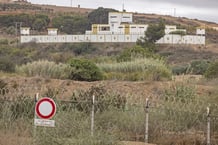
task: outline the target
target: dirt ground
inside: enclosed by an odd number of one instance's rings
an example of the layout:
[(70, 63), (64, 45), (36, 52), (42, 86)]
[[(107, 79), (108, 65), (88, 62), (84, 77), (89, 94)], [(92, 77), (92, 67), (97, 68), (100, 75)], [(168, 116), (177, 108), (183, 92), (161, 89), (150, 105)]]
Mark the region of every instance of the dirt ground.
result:
[(34, 97), (37, 92), (41, 95), (48, 93), (48, 91), (56, 91), (57, 95), (56, 97), (62, 100), (68, 100), (72, 95), (76, 91), (87, 90), (93, 87), (102, 86), (108, 91), (112, 93), (118, 93), (124, 96), (130, 97), (133, 100), (149, 98), (154, 98), (158, 97), (162, 94), (164, 90), (168, 89), (176, 83), (181, 83), (185, 84), (194, 85), (197, 89), (197, 93), (202, 95), (210, 93), (214, 88), (211, 86), (207, 86), (199, 84), (201, 80), (201, 76), (190, 76), (178, 76), (174, 77), (171, 81), (143, 81), (139, 82), (123, 81), (105, 81), (87, 82), (83, 82), (68, 80), (46, 79), (38, 77), (28, 77), (12, 76), (14, 77), (1, 76), (0, 79), (4, 81), (11, 92), (8, 97), (12, 97), (17, 96), (18, 93), (23, 94)]

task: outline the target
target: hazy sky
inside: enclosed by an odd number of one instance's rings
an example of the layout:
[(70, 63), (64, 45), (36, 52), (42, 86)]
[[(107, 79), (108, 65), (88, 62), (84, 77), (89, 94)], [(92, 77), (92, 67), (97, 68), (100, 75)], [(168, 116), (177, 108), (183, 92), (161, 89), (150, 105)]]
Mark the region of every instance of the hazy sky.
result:
[(92, 8), (96, 8), (100, 7), (109, 8), (113, 8), (121, 11), (124, 3), (124, 9), (129, 12), (149, 13), (153, 13), (160, 14), (184, 17), (193, 18), (210, 21), (218, 23), (218, 0), (27, 0), (32, 3), (45, 4), (57, 5), (64, 6), (71, 6), (75, 7), (79, 5), (81, 6), (79, 7)]

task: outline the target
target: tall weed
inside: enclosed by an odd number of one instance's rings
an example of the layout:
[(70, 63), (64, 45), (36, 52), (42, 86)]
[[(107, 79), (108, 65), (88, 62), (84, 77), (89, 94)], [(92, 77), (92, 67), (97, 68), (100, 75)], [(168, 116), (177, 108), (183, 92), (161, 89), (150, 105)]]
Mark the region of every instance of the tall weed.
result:
[(131, 61), (114, 63), (99, 63), (98, 66), (101, 69), (105, 72), (105, 78), (108, 79), (127, 80), (135, 81), (140, 80), (154, 80), (171, 79), (171, 71), (163, 60), (150, 58), (145, 58), (141, 59), (136, 59)]
[(71, 72), (71, 70), (70, 66), (61, 63), (57, 64), (55, 62), (51, 62), (46, 60), (38, 60), (40, 61), (36, 61), (19, 66), (16, 66), (16, 72), (20, 74), (23, 74), (27, 76), (39, 76), (47, 78), (63, 79), (67, 79), (69, 76)]

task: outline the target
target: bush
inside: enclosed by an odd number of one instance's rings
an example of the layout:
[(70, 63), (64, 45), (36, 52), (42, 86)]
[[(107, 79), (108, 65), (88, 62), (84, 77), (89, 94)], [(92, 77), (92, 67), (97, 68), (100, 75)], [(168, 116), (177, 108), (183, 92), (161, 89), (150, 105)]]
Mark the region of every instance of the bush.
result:
[(217, 78), (218, 76), (218, 61), (214, 61), (216, 62), (210, 64), (208, 67), (208, 68), (205, 73), (204, 76), (207, 78)]
[(0, 39), (0, 44), (4, 45), (8, 45), (8, 39)]
[(80, 103), (75, 106), (78, 111), (89, 112), (91, 111), (92, 105), (92, 96), (95, 95), (95, 111), (99, 111), (102, 112), (109, 109), (111, 107), (113, 107), (121, 110), (125, 108), (126, 102), (126, 98), (118, 93), (112, 93), (107, 91), (104, 86), (94, 86), (89, 89), (84, 91), (82, 91), (73, 93), (71, 100), (76, 103)]
[(10, 59), (7, 57), (4, 57), (0, 58), (0, 70), (6, 72), (14, 72), (15, 70), (15, 66), (11, 59)]
[(119, 62), (130, 61), (135, 58), (142, 58), (146, 56), (147, 56), (146, 50), (140, 46), (136, 46), (132, 48), (129, 48), (125, 50), (117, 57), (117, 61)]
[(175, 75), (188, 74), (188, 73), (190, 69), (190, 65), (186, 64), (181, 64), (183, 65), (177, 65), (172, 67), (172, 73)]
[(70, 79), (74, 80), (83, 81), (94, 81), (101, 80), (103, 77), (102, 73), (98, 67), (97, 68), (96, 64), (89, 60), (85, 59), (71, 59), (70, 62), (69, 62), (72, 69), (70, 76)]
[(209, 66), (209, 62), (204, 60), (195, 60), (197, 61), (192, 61), (191, 64), (191, 73), (197, 75), (203, 75), (205, 73)]
[(88, 54), (92, 53), (96, 51), (96, 49), (91, 43), (87, 42), (82, 42), (84, 43), (75, 44), (77, 45), (68, 45), (68, 47), (72, 49), (75, 54), (78, 55)]
[(46, 60), (38, 60), (40, 61), (35, 61), (31, 63), (28, 63), (24, 65), (18, 66), (16, 68), (16, 72), (20, 74), (24, 74), (28, 76), (39, 76), (48, 78), (63, 79), (67, 79), (69, 77), (71, 70), (71, 69), (68, 65), (64, 64), (61, 63), (57, 64), (54, 62), (50, 62)]

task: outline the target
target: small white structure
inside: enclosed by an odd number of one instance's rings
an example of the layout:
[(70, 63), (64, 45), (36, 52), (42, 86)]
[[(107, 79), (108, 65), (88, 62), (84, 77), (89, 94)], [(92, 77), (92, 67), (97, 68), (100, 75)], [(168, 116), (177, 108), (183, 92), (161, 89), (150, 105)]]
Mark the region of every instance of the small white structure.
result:
[(203, 35), (204, 37), (205, 33), (205, 29), (197, 28), (196, 31), (196, 35)]
[(30, 27), (21, 27), (20, 30), (20, 34), (23, 35), (30, 35)]
[(49, 28), (47, 29), (48, 31), (48, 35), (57, 35), (58, 33), (58, 29), (56, 28)]

